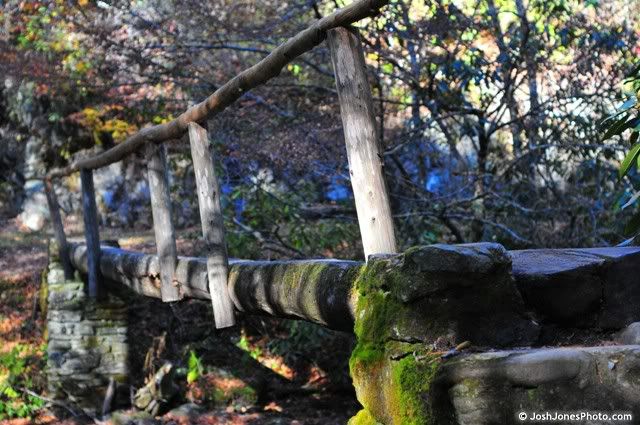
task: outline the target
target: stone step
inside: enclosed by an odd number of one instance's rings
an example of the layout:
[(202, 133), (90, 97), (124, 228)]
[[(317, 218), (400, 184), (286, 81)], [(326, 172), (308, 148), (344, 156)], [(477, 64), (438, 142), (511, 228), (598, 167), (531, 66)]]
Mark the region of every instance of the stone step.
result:
[(514, 279), (527, 307), (543, 322), (573, 327), (612, 329), (620, 329), (633, 322), (640, 321), (640, 247), (611, 247), (605, 248), (562, 249), (538, 249), (509, 251)]
[[(462, 355), (443, 362), (431, 389), (430, 398), (440, 423), (453, 423), (461, 425), (518, 424), (528, 423), (535, 414), (543, 415), (557, 412), (581, 414), (604, 414), (627, 413), (633, 415), (633, 419), (616, 423), (640, 423), (640, 345), (635, 345), (617, 346), (553, 348), (494, 351)], [(610, 423), (605, 420), (598, 420), (592, 416), (572, 423)], [(546, 423), (571, 423), (571, 421), (549, 419)], [(527, 420), (522, 421), (518, 415), (526, 415)]]

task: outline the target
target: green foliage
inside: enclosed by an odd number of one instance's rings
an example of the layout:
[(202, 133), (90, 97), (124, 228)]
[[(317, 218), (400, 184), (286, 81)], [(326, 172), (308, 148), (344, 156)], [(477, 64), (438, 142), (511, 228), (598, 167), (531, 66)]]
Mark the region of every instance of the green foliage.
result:
[(13, 30), (16, 45), (25, 50), (33, 50), (47, 55), (52, 58), (57, 57), (65, 71), (72, 77), (80, 77), (88, 73), (91, 68), (91, 64), (87, 59), (87, 50), (81, 46), (79, 38), (74, 32), (74, 24), (66, 19), (73, 11), (73, 7), (69, 8), (60, 1), (50, 4), (50, 7), (41, 6), (38, 2), (24, 1), (19, 7), (21, 13), (18, 23)]
[(631, 168), (632, 164), (636, 162), (638, 155), (640, 152), (640, 143), (633, 146), (624, 159), (619, 170), (619, 174), (620, 178), (624, 177), (628, 173)]
[(44, 405), (43, 401), (40, 399), (24, 392), (23, 389), (29, 389), (35, 386), (30, 374), (35, 368), (42, 369), (43, 360), (42, 355), (44, 348), (42, 347), (36, 350), (30, 350), (28, 346), (20, 345), (16, 345), (10, 352), (0, 354), (0, 420), (11, 418), (29, 418)]
[[(298, 183), (289, 190), (276, 184), (270, 178), (236, 185), (228, 198), (225, 207), (226, 227), (231, 230), (227, 235), (227, 242), (230, 256), (239, 258), (306, 257), (322, 255), (331, 257), (352, 258), (359, 256), (358, 249), (352, 242), (359, 240), (359, 230), (355, 220), (342, 218), (308, 219), (301, 214), (301, 206), (318, 196), (318, 186), (308, 182)], [(236, 202), (242, 202), (242, 216), (237, 218)]]
[[(625, 88), (628, 95), (626, 101), (619, 106), (614, 113), (601, 122), (601, 130), (604, 131), (603, 140), (609, 139), (616, 136), (623, 137), (629, 129), (628, 138), (630, 148), (620, 166), (618, 176), (621, 179), (630, 174), (634, 164), (638, 164), (636, 168), (640, 169), (640, 143), (638, 143), (638, 139), (640, 132), (640, 101), (637, 94), (640, 93), (640, 64), (633, 69), (624, 83)], [(640, 211), (636, 213), (627, 224), (624, 231), (625, 235), (631, 235), (637, 233), (640, 228)], [(623, 209), (635, 203), (638, 197), (634, 197), (619, 209)]]
[(189, 354), (188, 363), (187, 382), (192, 383), (196, 381), (203, 373), (204, 369), (201, 360), (193, 350), (190, 350)]
[[(358, 22), (374, 94), (384, 144), (385, 172), (392, 197), (399, 246), (440, 242), (495, 240), (511, 246), (590, 244), (603, 233), (579, 231), (595, 216), (605, 229), (612, 214), (608, 207), (616, 197), (600, 189), (616, 178), (606, 171), (610, 148), (594, 159), (594, 149), (575, 141), (597, 139), (595, 123), (615, 91), (610, 88), (630, 62), (637, 39), (637, 2), (628, 3), (626, 20), (614, 12), (625, 2), (614, 0), (613, 6), (601, 7), (599, 0), (463, 1), (391, 1), (380, 16)], [(159, 125), (210, 94), (213, 88), (262, 59), (263, 54), (314, 19), (313, 9), (271, 2), (243, 2), (232, 15), (226, 15), (227, 2), (215, 1), (196, 6), (183, 1), (178, 15), (173, 8), (145, 2), (123, 2), (118, 13), (130, 17), (111, 37), (104, 37), (102, 22), (111, 22), (115, 9), (103, 2), (26, 1), (0, 6), (0, 20), (8, 24), (9, 44), (21, 54), (2, 57), (14, 63), (7, 71), (21, 70), (37, 78), (37, 92), (66, 107), (44, 111), (55, 129), (78, 123), (89, 137), (51, 137), (54, 166), (64, 166), (79, 149), (100, 143), (106, 149), (149, 121)], [(227, 187), (234, 187), (242, 209), (230, 202), (226, 213), (230, 255), (243, 258), (326, 257), (361, 258), (358, 229), (354, 217), (311, 219), (301, 213), (300, 205), (329, 202), (320, 195), (347, 161), (343, 152), (333, 149), (343, 141), (339, 131), (339, 109), (327, 90), (334, 91), (334, 80), (327, 70), (326, 52), (320, 49), (288, 64), (280, 80), (248, 95), (215, 119), (216, 151), (234, 170)], [(248, 181), (255, 171), (270, 167), (283, 190), (273, 190)], [(313, 3), (324, 17), (349, 1)], [(560, 181), (575, 178), (571, 189), (564, 194)], [(597, 100), (586, 110), (578, 105), (589, 98)], [(614, 133), (633, 121), (617, 122)], [(541, 176), (532, 179), (528, 172), (539, 169)], [(465, 185), (478, 181), (472, 195)], [(125, 110), (103, 110), (114, 103)], [(290, 17), (274, 28), (278, 16)], [(220, 27), (231, 32), (220, 39)], [(159, 31), (158, 21), (170, 27)]]
[(262, 354), (262, 350), (258, 347), (254, 347), (252, 348), (246, 335), (243, 334), (240, 339), (236, 344), (236, 346), (246, 352), (256, 361)]

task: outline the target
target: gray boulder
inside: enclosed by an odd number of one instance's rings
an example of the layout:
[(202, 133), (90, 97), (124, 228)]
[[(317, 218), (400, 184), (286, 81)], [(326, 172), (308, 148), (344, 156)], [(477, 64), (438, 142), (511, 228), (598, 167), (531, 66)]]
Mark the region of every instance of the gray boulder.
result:
[(640, 322), (634, 322), (621, 331), (617, 334), (615, 340), (619, 343), (625, 345), (640, 345)]

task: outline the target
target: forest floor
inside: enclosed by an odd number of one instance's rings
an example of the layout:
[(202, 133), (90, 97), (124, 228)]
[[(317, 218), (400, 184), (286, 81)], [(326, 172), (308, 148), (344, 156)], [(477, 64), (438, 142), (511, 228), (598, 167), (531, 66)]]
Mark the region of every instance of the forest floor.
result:
[[(169, 308), (156, 300), (136, 299), (137, 306), (132, 328), (131, 362), (131, 385), (141, 387), (148, 372), (142, 364), (161, 338), (164, 351), (156, 354), (155, 364), (169, 360), (180, 366), (185, 364), (191, 352), (196, 353), (204, 366), (201, 378), (190, 384), (182, 383), (183, 393), (171, 407), (199, 405), (198, 414), (164, 414), (145, 424), (328, 424), (344, 424), (359, 408), (348, 377), (347, 362), (352, 341), (351, 336), (329, 331), (306, 323), (260, 318), (242, 318), (239, 326), (230, 331), (214, 332), (207, 302), (184, 302), (178, 307)], [(0, 387), (8, 382), (12, 391), (0, 395), (0, 419), (9, 405), (13, 418), (0, 420), (0, 425), (49, 424), (78, 424), (94, 421), (64, 416), (64, 409), (53, 409), (47, 398), (44, 371), (46, 348), (44, 321), (39, 309), (39, 288), (47, 261), (47, 233), (22, 233), (13, 220), (1, 219), (0, 224)], [(222, 406), (207, 403), (205, 393), (209, 367), (233, 371), (239, 356), (247, 357), (250, 363), (243, 372), (245, 377), (254, 373), (271, 382), (257, 402)], [(125, 248), (147, 251), (153, 251), (153, 236), (107, 230), (102, 235), (104, 239), (115, 239)], [(193, 256), (199, 248), (186, 238), (178, 241), (179, 253)], [(106, 425), (113, 421), (98, 421)]]

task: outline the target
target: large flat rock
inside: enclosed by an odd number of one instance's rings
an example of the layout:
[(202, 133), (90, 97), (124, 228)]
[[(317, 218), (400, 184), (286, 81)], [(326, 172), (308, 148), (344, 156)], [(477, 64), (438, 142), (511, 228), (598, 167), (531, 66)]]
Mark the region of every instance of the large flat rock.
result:
[[(460, 425), (517, 424), (523, 423), (517, 416), (523, 412), (530, 416), (534, 413), (555, 412), (571, 412), (632, 413), (634, 418), (640, 418), (640, 346), (610, 346), (604, 347), (538, 349), (489, 352), (465, 355), (445, 362), (441, 367), (438, 377), (432, 388), (432, 396), (443, 423), (454, 423)], [(584, 420), (579, 423), (608, 423)], [(550, 423), (570, 423), (567, 421), (550, 421)], [(633, 420), (624, 423), (638, 423)]]
[(640, 247), (614, 247), (609, 248), (517, 250), (508, 252), (512, 259), (512, 269), (516, 284), (527, 306), (544, 322), (577, 327), (597, 327), (607, 329), (619, 329), (635, 321), (640, 320)]

